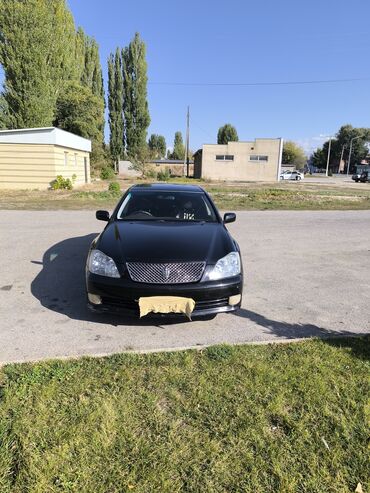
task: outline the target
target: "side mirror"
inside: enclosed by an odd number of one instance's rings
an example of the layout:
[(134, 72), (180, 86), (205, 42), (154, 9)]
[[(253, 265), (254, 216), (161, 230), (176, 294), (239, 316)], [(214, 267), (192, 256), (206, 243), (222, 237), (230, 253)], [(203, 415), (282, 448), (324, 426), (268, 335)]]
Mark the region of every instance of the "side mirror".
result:
[(103, 221), (104, 221), (108, 222), (110, 218), (110, 215), (108, 211), (103, 210), (100, 210), (96, 211), (96, 219)]
[(229, 212), (224, 214), (223, 222), (226, 224), (227, 223), (235, 222), (236, 218), (236, 214), (234, 213)]

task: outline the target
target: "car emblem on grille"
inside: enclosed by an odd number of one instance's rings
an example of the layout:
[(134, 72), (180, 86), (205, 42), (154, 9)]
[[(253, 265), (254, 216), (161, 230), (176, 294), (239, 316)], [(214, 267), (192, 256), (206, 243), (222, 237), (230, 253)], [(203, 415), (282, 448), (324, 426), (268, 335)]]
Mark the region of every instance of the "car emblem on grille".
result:
[(154, 284), (177, 284), (190, 283), (199, 281), (203, 273), (206, 262), (196, 261), (194, 262), (150, 263), (138, 262), (127, 262), (127, 267), (131, 279), (135, 282)]

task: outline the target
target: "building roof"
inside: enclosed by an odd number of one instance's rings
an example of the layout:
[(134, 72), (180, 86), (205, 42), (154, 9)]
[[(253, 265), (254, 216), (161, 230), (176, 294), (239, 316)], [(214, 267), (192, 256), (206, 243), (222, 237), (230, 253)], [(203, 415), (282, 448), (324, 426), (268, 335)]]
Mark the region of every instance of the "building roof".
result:
[[(151, 160), (150, 163), (163, 164), (171, 164), (180, 165), (184, 165), (184, 160), (166, 159), (154, 159), (156, 160)], [(189, 164), (193, 164), (193, 160), (190, 160), (189, 158)]]
[(91, 141), (70, 132), (54, 127), (41, 127), (39, 128), (30, 128), (6, 130), (0, 130), (0, 144), (4, 143), (8, 144), (12, 143), (19, 144), (40, 144), (57, 145), (73, 149), (87, 152), (91, 152)]
[(240, 141), (242, 140), (236, 141), (229, 141), (228, 144), (208, 143), (202, 145), (205, 146), (226, 146), (229, 144), (234, 144), (239, 145), (244, 144), (252, 145), (257, 143), (257, 141), (262, 141), (269, 140), (267, 141), (276, 140), (280, 140), (283, 138), (279, 137), (264, 137), (260, 138), (258, 137), (253, 140), (247, 141)]
[(204, 190), (200, 186), (196, 185), (179, 184), (165, 183), (148, 183), (146, 184), (137, 184), (131, 187), (131, 190), (143, 190), (174, 191), (197, 192), (201, 192)]

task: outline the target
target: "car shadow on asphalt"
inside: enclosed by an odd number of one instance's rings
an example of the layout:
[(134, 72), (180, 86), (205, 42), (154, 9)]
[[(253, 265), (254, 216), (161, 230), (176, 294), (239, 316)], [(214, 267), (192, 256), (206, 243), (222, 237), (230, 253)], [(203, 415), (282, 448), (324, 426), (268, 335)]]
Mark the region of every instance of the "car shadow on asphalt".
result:
[(370, 334), (358, 334), (344, 330), (331, 330), (311, 324), (305, 324), (291, 323), (274, 320), (268, 318), (255, 312), (242, 308), (232, 314), (250, 321), (268, 330), (270, 334), (277, 336), (281, 339), (286, 339), (288, 340), (300, 338), (320, 338), (324, 343), (334, 347), (340, 347), (345, 348), (358, 358), (366, 361), (370, 360)]
[(187, 318), (178, 317), (174, 318), (155, 316), (144, 319), (115, 315), (94, 313), (89, 310), (87, 306), (85, 283), (85, 265), (89, 248), (91, 243), (98, 233), (69, 238), (53, 245), (43, 255), (42, 262), (38, 259), (31, 260), (35, 264), (42, 264), (42, 269), (31, 283), (31, 294), (39, 300), (42, 306), (50, 310), (61, 313), (72, 319), (112, 325), (157, 326), (176, 324), (188, 322)]
[[(69, 238), (53, 245), (43, 255), (42, 262), (38, 259), (33, 259), (31, 263), (42, 264), (42, 268), (31, 284), (31, 294), (38, 299), (42, 306), (48, 309), (65, 315), (71, 319), (105, 324), (117, 326), (159, 326), (188, 323), (188, 319), (180, 317), (172, 318), (164, 316), (152, 316), (144, 319), (115, 315), (94, 313), (88, 310), (85, 289), (85, 263), (90, 245), (97, 233), (84, 236)], [(248, 320), (266, 329), (273, 335), (286, 339), (316, 337), (325, 338), (335, 336), (353, 336), (353, 333), (346, 331), (333, 331), (311, 324), (305, 324), (291, 323), (273, 320), (255, 312), (242, 308), (232, 315)]]
[(248, 320), (268, 330), (271, 334), (279, 337), (288, 339), (299, 338), (319, 337), (321, 338), (335, 336), (353, 336), (354, 334), (345, 330), (331, 330), (312, 324), (308, 324), (292, 323), (275, 320), (270, 319), (262, 315), (244, 308), (242, 308), (234, 312), (234, 315)]

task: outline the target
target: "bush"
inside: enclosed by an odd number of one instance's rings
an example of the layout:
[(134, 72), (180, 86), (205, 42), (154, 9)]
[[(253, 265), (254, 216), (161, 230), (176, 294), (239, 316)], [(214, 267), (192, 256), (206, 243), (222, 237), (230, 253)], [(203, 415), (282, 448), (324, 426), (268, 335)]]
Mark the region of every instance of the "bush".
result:
[(110, 192), (119, 193), (121, 192), (120, 186), (118, 182), (111, 182), (109, 185), (108, 189)]
[(147, 178), (151, 178), (153, 179), (157, 178), (157, 174), (155, 169), (152, 167), (150, 167), (146, 170), (145, 175)]
[(53, 190), (64, 189), (72, 190), (73, 188), (72, 181), (68, 178), (63, 178), (63, 176), (61, 175), (57, 175), (56, 179), (51, 183), (51, 187)]
[(157, 174), (157, 178), (159, 181), (163, 181), (167, 182), (170, 178), (170, 173), (168, 169), (167, 168), (163, 170), (160, 170)]
[(115, 177), (114, 170), (110, 167), (103, 167), (100, 172), (100, 178), (103, 180), (107, 180), (112, 179)]

